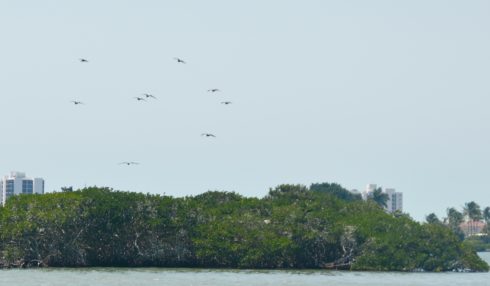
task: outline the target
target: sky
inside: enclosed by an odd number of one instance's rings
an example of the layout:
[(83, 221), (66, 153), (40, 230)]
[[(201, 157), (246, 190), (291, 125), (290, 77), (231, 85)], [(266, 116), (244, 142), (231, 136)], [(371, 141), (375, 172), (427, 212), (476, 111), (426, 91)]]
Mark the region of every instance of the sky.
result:
[[(264, 197), (270, 188), (285, 183), (309, 185), (320, 182), (336, 182), (348, 189), (364, 189), (369, 182), (404, 193), (404, 210), (417, 220), (432, 212), (444, 217), (447, 206), (461, 208), (467, 201), (475, 201), (483, 207), (490, 206), (489, 185), (490, 147), (490, 1), (361, 1), (288, 1), (284, 0), (256, 1), (120, 1), (10, 1), (2, 0), (0, 6), (0, 174), (5, 175), (14, 170), (45, 179), (47, 193), (64, 187), (107, 186), (119, 190), (178, 196), (196, 195), (209, 190), (235, 191), (245, 196)], [(139, 103), (134, 97), (150, 92), (159, 99)], [(140, 165), (118, 165), (124, 161), (137, 161)], [(202, 133), (215, 133), (216, 138), (203, 138)], [(178, 64), (173, 57), (183, 58), (187, 64)], [(73, 105), (72, 100), (82, 101), (84, 105)], [(206, 92), (212, 88), (219, 88), (221, 92)], [(79, 58), (87, 58), (89, 63), (80, 63)]]

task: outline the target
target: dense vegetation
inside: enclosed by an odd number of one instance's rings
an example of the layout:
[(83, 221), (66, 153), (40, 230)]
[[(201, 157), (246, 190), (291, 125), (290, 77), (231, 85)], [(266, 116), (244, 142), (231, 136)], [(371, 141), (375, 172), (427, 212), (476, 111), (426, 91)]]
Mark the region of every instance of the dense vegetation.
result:
[(490, 237), (487, 233), (487, 235), (479, 236), (471, 236), (465, 239), (463, 243), (466, 246), (478, 252), (483, 252), (490, 251)]
[(340, 264), (354, 270), (442, 271), (459, 270), (488, 271), (488, 266), (474, 252), (464, 247), (455, 235), (446, 227), (435, 224), (420, 224), (403, 214), (388, 215), (374, 200), (365, 202), (335, 184), (316, 184), (309, 188), (298, 185), (282, 185), (272, 189), (265, 198), (247, 198), (235, 193), (211, 191), (197, 196), (181, 198), (137, 193), (113, 191), (107, 188), (93, 188), (40, 195), (21, 195), (10, 198), (4, 208), (0, 208), (0, 263), (6, 266), (149, 266), (188, 267), (279, 268), (319, 268)]
[[(441, 220), (433, 213), (426, 216), (426, 223), (433, 224), (444, 225), (450, 229), (462, 240), (464, 245), (476, 251), (490, 251), (490, 207), (486, 207), (482, 210), (479, 204), (473, 201), (465, 203), (461, 212), (454, 208), (455, 207), (447, 208), (447, 216)], [(479, 233), (468, 233), (468, 229), (465, 234), (461, 226), (464, 222), (469, 223), (481, 222), (486, 224)], [(476, 230), (471, 231), (475, 232)]]

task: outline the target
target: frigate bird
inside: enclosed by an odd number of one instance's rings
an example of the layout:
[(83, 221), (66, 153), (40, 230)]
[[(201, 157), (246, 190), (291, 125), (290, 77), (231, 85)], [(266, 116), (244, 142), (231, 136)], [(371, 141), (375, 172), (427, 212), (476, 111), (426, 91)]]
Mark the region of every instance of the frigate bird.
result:
[(225, 101), (220, 103), (223, 104), (228, 105), (233, 103), (230, 101)]
[(157, 99), (154, 95), (146, 93), (143, 93), (143, 94), (146, 98), (150, 98)]
[(78, 101), (72, 100), (74, 101), (70, 101), (75, 105), (83, 104), (83, 102), (79, 101)]
[(217, 137), (215, 135), (208, 133), (202, 133), (201, 136), (212, 137)]
[(214, 89), (209, 89), (208, 92), (213, 92), (211, 93), (220, 92), (220, 90), (216, 88), (212, 88)]
[(140, 164), (138, 162), (128, 161), (123, 161), (125, 162), (120, 162), (119, 165), (125, 165), (129, 166), (132, 165), (136, 165)]
[(178, 62), (176, 63), (181, 63), (185, 64), (187, 63), (183, 60), (179, 58), (175, 57), (173, 58)]
[(134, 97), (136, 100), (141, 101), (146, 101), (146, 99), (141, 97)]
[(79, 61), (83, 63), (88, 63), (88, 60), (84, 58), (80, 58)]

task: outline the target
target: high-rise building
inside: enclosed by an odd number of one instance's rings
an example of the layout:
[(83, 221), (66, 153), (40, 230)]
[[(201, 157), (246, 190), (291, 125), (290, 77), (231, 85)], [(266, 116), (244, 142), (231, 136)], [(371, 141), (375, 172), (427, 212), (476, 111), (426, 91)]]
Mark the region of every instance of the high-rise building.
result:
[(371, 193), (375, 191), (377, 189), (377, 185), (375, 184), (368, 184), (365, 189), (362, 193), (362, 197), (365, 201), (366, 200), (370, 197)]
[(0, 201), (1, 205), (4, 205), (7, 199), (13, 195), (26, 194), (44, 194), (44, 180), (41, 178), (29, 178), (25, 176), (25, 173), (19, 172), (11, 172), (8, 176), (4, 176), (0, 182)]
[[(393, 188), (384, 188), (383, 191), (388, 197), (387, 201), (386, 202), (386, 211), (392, 213), (396, 211), (403, 211), (403, 193), (399, 192), (398, 192)], [(366, 200), (371, 197), (373, 192), (377, 189), (377, 185), (375, 184), (368, 184), (365, 189), (362, 193), (362, 197), (365, 201)]]
[(387, 206), (386, 208), (388, 212), (392, 213), (396, 211), (398, 211), (402, 212), (403, 210), (403, 193), (399, 192), (398, 192), (393, 188), (386, 188), (385, 187), (384, 192), (388, 195)]

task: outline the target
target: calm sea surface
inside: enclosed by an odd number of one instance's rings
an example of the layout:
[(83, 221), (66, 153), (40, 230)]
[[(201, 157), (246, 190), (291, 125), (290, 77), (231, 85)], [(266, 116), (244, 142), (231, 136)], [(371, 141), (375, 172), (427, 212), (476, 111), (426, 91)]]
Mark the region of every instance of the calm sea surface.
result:
[[(490, 285), (490, 273), (430, 273), (360, 272), (326, 271), (286, 271), (282, 270), (266, 271), (238, 270), (174, 269), (146, 268), (138, 269), (104, 268), (89, 268), (85, 269), (40, 269), (18, 270), (0, 270), (0, 285), (38, 286), (59, 285), (79, 286), (83, 285), (92, 286), (102, 285), (106, 286), (143, 285), (149, 286), (154, 285), (219, 286), (224, 285), (324, 285), (332, 286), (337, 285), (345, 286), (354, 285), (371, 285), (375, 286), (384, 285), (439, 285), (443, 286), (450, 285)], [(490, 253), (479, 253), (485, 260), (490, 262)]]

